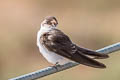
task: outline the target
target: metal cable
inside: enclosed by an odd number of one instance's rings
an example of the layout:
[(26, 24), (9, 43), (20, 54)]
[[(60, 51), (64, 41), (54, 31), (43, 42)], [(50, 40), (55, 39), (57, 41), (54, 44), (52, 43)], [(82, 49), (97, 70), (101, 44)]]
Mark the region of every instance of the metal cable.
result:
[[(71, 62), (66, 64), (65, 64), (61, 66), (52, 67), (48, 67), (34, 72), (23, 75), (15, 78), (9, 79), (10, 80), (32, 80), (40, 78), (54, 73), (67, 69), (73, 67), (80, 64), (76, 63), (73, 63)], [(108, 54), (112, 52), (114, 52), (120, 50), (120, 42), (117, 43), (109, 46), (108, 46), (98, 50), (95, 50), (98, 52)]]

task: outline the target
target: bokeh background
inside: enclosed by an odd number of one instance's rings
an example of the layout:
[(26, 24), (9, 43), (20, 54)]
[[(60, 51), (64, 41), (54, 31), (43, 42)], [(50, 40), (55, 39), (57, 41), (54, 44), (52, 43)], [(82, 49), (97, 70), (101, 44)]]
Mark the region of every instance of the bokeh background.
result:
[[(52, 16), (56, 16), (59, 22), (59, 29), (60, 29), (68, 35), (69, 35), (73, 42), (77, 43), (77, 44), (94, 50), (102, 48), (105, 46), (115, 43), (120, 41), (120, 0), (0, 0), (0, 80), (5, 80), (31, 72), (44, 68), (53, 64), (48, 63), (40, 54), (38, 49), (36, 45), (36, 39), (37, 31), (39, 30), (41, 21), (45, 18), (44, 17), (52, 15)], [(39, 79), (42, 80), (95, 80), (120, 80), (120, 51), (116, 52), (113, 53), (115, 54), (110, 54), (110, 58), (105, 60), (99, 60), (102, 62), (106, 64), (108, 68), (104, 69), (97, 69), (81, 65), (49, 76)]]

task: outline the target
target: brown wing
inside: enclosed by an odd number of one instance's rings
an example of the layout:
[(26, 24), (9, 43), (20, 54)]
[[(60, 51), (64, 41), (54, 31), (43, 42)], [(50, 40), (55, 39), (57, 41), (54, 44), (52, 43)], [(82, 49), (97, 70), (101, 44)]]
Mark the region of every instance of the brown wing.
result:
[[(47, 47), (49, 50), (54, 52), (59, 55), (63, 56), (74, 61), (78, 62), (78, 63), (93, 67), (98, 68), (103, 68), (107, 67), (103, 64), (97, 61), (90, 58), (85, 55), (87, 53), (85, 52), (80, 50), (77, 46), (72, 43), (68, 36), (67, 36), (59, 30), (55, 29), (53, 30), (51, 30), (51, 31), (44, 34), (43, 35), (41, 38), (42, 41), (40, 42), (44, 43), (43, 45)], [(88, 51), (88, 55), (90, 55), (89, 52), (89, 50), (86, 51)], [(99, 55), (101, 56), (100, 53)]]

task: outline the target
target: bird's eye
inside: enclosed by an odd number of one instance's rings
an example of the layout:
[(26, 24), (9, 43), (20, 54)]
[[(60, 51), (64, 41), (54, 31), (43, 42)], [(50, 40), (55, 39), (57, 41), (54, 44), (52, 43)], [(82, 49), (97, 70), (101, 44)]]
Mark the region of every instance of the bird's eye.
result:
[(46, 21), (47, 24), (51, 25), (52, 24), (51, 21)]

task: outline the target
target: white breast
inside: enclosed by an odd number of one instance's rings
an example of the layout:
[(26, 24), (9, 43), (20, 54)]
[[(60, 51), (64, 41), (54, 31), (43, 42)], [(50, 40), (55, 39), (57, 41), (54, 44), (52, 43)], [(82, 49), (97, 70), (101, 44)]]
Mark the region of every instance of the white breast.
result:
[(55, 53), (50, 51), (44, 46), (40, 43), (40, 38), (42, 34), (49, 31), (50, 29), (41, 28), (38, 32), (37, 37), (37, 46), (38, 46), (41, 53), (45, 58), (46, 60), (47, 58), (47, 61), (53, 64), (56, 64), (57, 61), (60, 65), (62, 65), (66, 63), (70, 62), (71, 61)]

